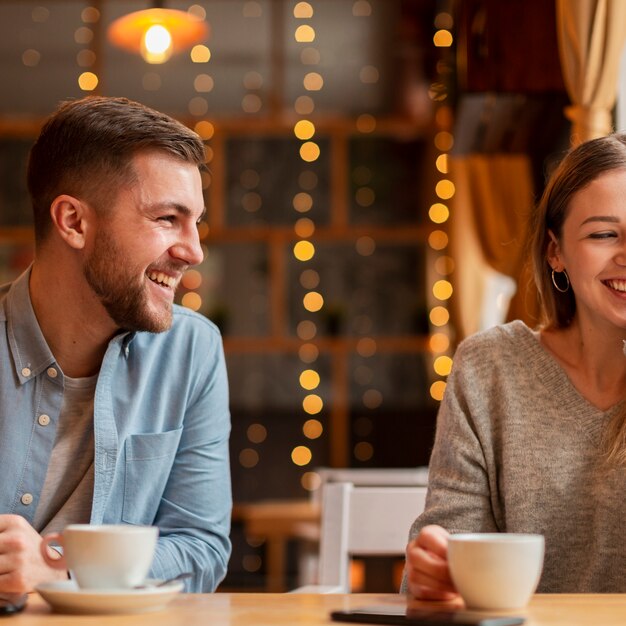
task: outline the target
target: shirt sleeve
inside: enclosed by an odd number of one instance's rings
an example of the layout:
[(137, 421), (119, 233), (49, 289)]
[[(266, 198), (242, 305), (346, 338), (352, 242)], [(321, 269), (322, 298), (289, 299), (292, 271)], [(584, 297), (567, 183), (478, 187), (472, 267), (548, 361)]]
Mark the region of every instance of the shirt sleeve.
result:
[(222, 345), (218, 334), (214, 333), (213, 357), (205, 355), (201, 363), (188, 363), (189, 371), (204, 371), (204, 375), (198, 379), (194, 396), (185, 413), (183, 431), (174, 462), (154, 523), (161, 531), (150, 576), (165, 580), (182, 572), (191, 572), (194, 576), (186, 582), (186, 591), (199, 592), (213, 592), (225, 576), (231, 549), (229, 536), (232, 505), (228, 442), (230, 433), (230, 420), (227, 375)]

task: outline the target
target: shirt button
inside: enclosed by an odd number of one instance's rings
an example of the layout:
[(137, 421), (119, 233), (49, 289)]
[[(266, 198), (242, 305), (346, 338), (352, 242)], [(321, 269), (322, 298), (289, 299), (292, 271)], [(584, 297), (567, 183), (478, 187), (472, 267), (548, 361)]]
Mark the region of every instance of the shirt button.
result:
[(30, 505), (32, 503), (33, 499), (33, 495), (29, 493), (25, 493), (21, 496), (21, 500), (22, 504), (26, 505)]
[(23, 376), (28, 377), (31, 375), (31, 371), (30, 368), (26, 367), (22, 369), (21, 372)]
[(50, 422), (50, 417), (45, 414), (41, 414), (38, 419), (38, 423), (42, 426), (47, 426)]
[(53, 367), (51, 367), (47, 369), (47, 373), (50, 378), (56, 378), (58, 374), (57, 370)]

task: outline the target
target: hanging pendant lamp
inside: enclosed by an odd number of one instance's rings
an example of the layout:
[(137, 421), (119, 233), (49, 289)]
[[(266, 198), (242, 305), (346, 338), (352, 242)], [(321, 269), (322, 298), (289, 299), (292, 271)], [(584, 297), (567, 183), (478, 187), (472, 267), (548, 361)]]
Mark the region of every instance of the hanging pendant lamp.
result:
[(171, 56), (205, 40), (209, 33), (208, 24), (202, 19), (187, 12), (155, 6), (151, 8), (134, 12), (123, 16), (112, 22), (108, 29), (107, 34), (111, 43), (127, 51), (140, 54), (146, 62), (153, 64), (165, 63)]

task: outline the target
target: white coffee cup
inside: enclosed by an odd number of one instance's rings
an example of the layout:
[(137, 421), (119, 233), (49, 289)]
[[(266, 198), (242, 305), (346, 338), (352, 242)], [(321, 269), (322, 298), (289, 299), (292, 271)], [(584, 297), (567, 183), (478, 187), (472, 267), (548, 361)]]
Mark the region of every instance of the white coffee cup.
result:
[(453, 582), (468, 608), (484, 610), (499, 610), (518, 609), (527, 605), (539, 582), (543, 566), (544, 550), (544, 536), (534, 534), (495, 533), (450, 534), (448, 545), (448, 562)]
[[(41, 551), (44, 558), (50, 567), (69, 570), (80, 588), (91, 589), (127, 589), (142, 584), (145, 580), (152, 563), (159, 529), (153, 526), (72, 524), (66, 527), (62, 533), (47, 534), (42, 540)], [(50, 543), (62, 546), (63, 554), (59, 559), (52, 559), (47, 551)]]

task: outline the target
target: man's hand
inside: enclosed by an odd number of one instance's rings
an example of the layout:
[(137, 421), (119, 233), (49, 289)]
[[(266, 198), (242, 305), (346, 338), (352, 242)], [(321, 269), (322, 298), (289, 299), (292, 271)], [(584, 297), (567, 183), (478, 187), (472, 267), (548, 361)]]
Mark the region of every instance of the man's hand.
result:
[(448, 601), (458, 597), (450, 576), (447, 559), (448, 532), (440, 526), (430, 525), (423, 528), (415, 539), (408, 544), (406, 552), (406, 572), (409, 592), (416, 598), (428, 600), (439, 600)]
[(50, 581), (67, 579), (66, 572), (53, 569), (46, 565), (41, 555), (40, 550), (41, 537), (23, 517), (17, 515), (5, 514), (0, 516), (0, 591), (10, 593), (26, 593), (32, 591), (37, 584)]

